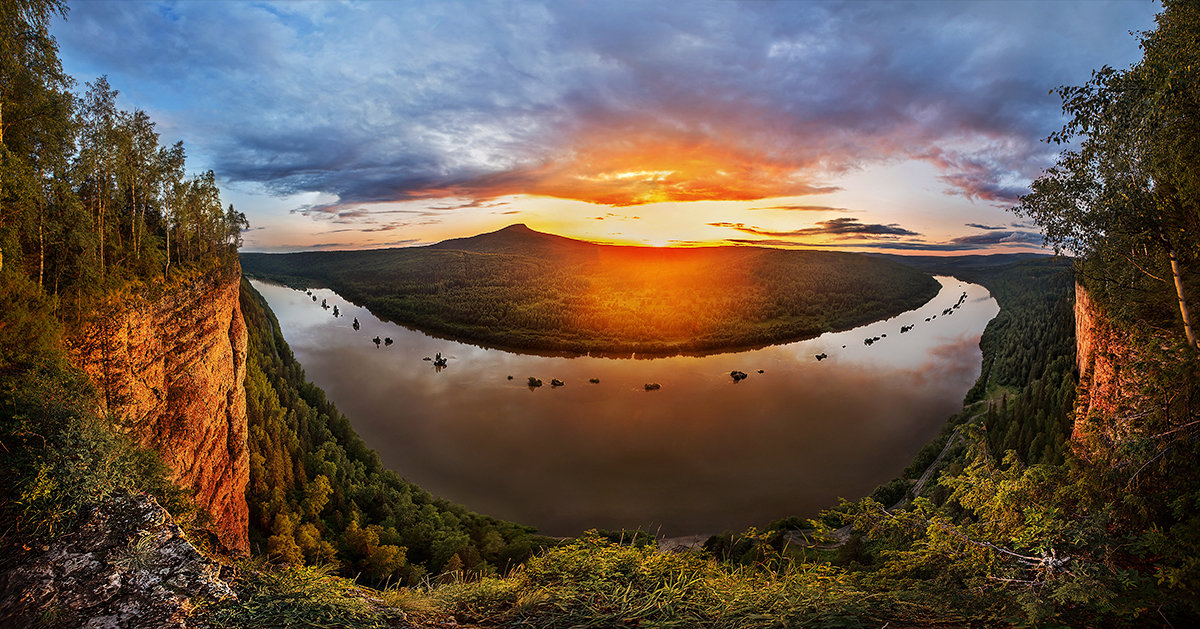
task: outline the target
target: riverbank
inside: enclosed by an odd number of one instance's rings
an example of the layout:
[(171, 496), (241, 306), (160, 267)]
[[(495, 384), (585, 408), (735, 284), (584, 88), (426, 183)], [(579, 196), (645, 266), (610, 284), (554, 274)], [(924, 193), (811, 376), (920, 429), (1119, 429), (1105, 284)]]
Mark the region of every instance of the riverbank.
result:
[[(477, 511), (533, 525), (551, 535), (574, 536), (589, 528), (661, 530), (664, 536), (730, 530), (777, 519), (781, 513), (816, 512), (843, 496), (864, 494), (905, 466), (957, 408), (979, 372), (978, 336), (997, 308), (984, 288), (939, 276), (939, 296), (894, 318), (800, 342), (717, 356), (623, 360), (593, 357), (550, 357), (502, 351), (435, 338), (385, 322), (327, 288), (303, 292), (254, 282), (278, 317), (283, 334), (308, 375), (353, 422), (356, 431), (387, 466), (429, 490)], [(440, 354), (449, 361), (440, 371), (422, 358)], [(814, 480), (831, 466), (837, 470), (831, 483)], [(964, 291), (970, 295), (952, 316), (939, 314), (959, 302)], [(393, 345), (373, 344), (374, 337), (393, 339)], [(542, 380), (545, 386), (529, 388), (528, 377)], [(646, 391), (646, 383), (661, 383), (660, 390)], [(731, 370), (748, 375), (735, 382)]]
[(585, 355), (619, 357), (653, 357), (733, 352), (798, 341), (892, 317), (923, 304), (938, 292), (938, 284), (928, 274), (889, 260), (853, 253), (738, 247), (687, 249), (601, 246), (536, 232), (520, 227), (428, 247), (366, 251), (242, 255), (246, 275), (299, 288), (327, 287), (383, 319), (428, 333), (487, 347), (548, 355)]

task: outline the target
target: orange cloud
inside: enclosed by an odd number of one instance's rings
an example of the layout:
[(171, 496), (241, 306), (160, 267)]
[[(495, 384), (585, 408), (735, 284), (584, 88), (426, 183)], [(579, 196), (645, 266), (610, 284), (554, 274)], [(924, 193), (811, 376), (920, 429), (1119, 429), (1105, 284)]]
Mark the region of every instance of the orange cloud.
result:
[(618, 127), (591, 130), (576, 137), (567, 148), (538, 164), (464, 179), (409, 193), (417, 197), (434, 198), (447, 196), (481, 198), (518, 194), (527, 194), (576, 200), (611, 206), (630, 206), (652, 203), (709, 200), (743, 201), (834, 192), (840, 188), (813, 184), (802, 172), (815, 164), (773, 156), (764, 151), (723, 143), (715, 134)]

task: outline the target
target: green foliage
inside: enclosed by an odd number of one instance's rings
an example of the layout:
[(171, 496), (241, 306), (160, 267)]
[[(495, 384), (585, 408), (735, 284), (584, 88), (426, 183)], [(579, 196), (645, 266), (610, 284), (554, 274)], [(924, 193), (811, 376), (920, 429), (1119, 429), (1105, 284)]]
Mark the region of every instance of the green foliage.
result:
[(60, 362), (63, 357), (60, 351), (62, 336), (61, 324), (53, 316), (53, 300), (47, 298), (35, 284), (20, 274), (0, 272), (0, 303), (6, 304), (0, 318), (0, 374), (18, 372), (44, 362)]
[(49, 294), (60, 297), (59, 306), (71, 313), (87, 313), (91, 300), (133, 282), (162, 278), (175, 266), (207, 265), (212, 258), (230, 259), (246, 226), (245, 216), (221, 205), (212, 171), (185, 180), (183, 144), (162, 148), (154, 123), (144, 111), (123, 111), (116, 107), (117, 92), (103, 76), (88, 85), (81, 99), (73, 95), (74, 81), (62, 71), (48, 25), (54, 16), (66, 17), (66, 4), (53, 0), (10, 0), (0, 6), (0, 273), (24, 275)]
[[(927, 601), (979, 624), (1073, 626), (1137, 626), (1165, 619), (1181, 627), (1198, 618), (1200, 531), (1200, 480), (1194, 471), (1200, 456), (1200, 367), (1183, 341), (1152, 320), (1122, 326), (1116, 336), (1131, 349), (1121, 364), (1121, 379), (1129, 389), (1112, 414), (1076, 419), (1071, 273), (1064, 260), (1033, 260), (1004, 265), (988, 260), (919, 261), (925, 271), (946, 272), (986, 285), (1002, 307), (982, 336), (983, 366), (981, 377), (940, 437), (923, 449), (904, 477), (919, 478), (957, 431), (960, 442), (939, 465), (942, 480), (902, 509), (887, 511), (900, 487), (897, 480), (882, 486), (869, 498), (846, 504), (820, 518), (831, 528), (854, 522), (854, 531), (833, 556), (859, 587)], [(709, 546), (717, 556), (744, 563), (779, 545), (776, 537), (753, 534), (721, 538)], [(1077, 457), (1068, 442), (1073, 420), (1086, 422), (1084, 432), (1076, 431)], [(794, 518), (771, 528), (808, 529), (804, 520)], [(829, 561), (829, 557), (804, 551), (808, 561)]]
[(479, 576), (507, 569), (528, 557), (544, 539), (532, 536), (532, 529), (472, 513), (459, 506), (434, 497), (385, 468), (319, 388), (308, 382), (283, 338), (277, 322), (260, 295), (243, 280), (240, 305), (249, 330), (246, 387), (251, 469), (247, 498), (251, 511), (251, 539), (272, 561), (315, 564), (334, 563), (342, 573), (372, 583), (419, 583), (428, 575), (460, 571)]
[(1014, 211), (1034, 219), (1043, 229), (1048, 243), (1079, 256), (1080, 275), (1096, 297), (1105, 302), (1113, 314), (1130, 321), (1145, 320), (1164, 321), (1185, 334), (1190, 345), (1200, 349), (1188, 302), (1194, 302), (1200, 279), (1196, 271), (1200, 255), (1200, 149), (1200, 9), (1190, 0), (1167, 0), (1157, 19), (1157, 29), (1142, 34), (1143, 59), (1128, 70), (1099, 69), (1086, 85), (1059, 88), (1068, 122), (1048, 140), (1057, 144), (1077, 142), (1078, 149), (1062, 151), (1055, 166), (1033, 183), (1032, 190)]
[(48, 539), (63, 533), (94, 503), (116, 492), (146, 491), (154, 495), (165, 508), (186, 521), (195, 511), (182, 491), (165, 480), (168, 472), (156, 453), (139, 448), (116, 430), (110, 419), (96, 413), (98, 401), (92, 385), (83, 374), (68, 367), (59, 339), (59, 325), (26, 279), (13, 276), (1, 292), (14, 289), (25, 298), (11, 300), (0, 316), (0, 336), (11, 331), (29, 335), (30, 344), (6, 345), (0, 353), (6, 360), (0, 371), (0, 513), (7, 524), (4, 533), (6, 542), (21, 544)]
[[(182, 173), (183, 148), (160, 149), (152, 120), (143, 112), (122, 112), (115, 107), (116, 94), (101, 77), (81, 100), (75, 97), (73, 80), (62, 71), (49, 24), (55, 16), (66, 17), (66, 5), (56, 0), (6, 0), (0, 4), (0, 303), (0, 455), (0, 509), (5, 547), (41, 542), (67, 531), (92, 504), (116, 492), (149, 492), (185, 526), (197, 515), (186, 494), (166, 480), (168, 473), (157, 454), (140, 448), (114, 427), (114, 420), (97, 412), (100, 402), (86, 376), (70, 368), (63, 347), (63, 321), (90, 313), (97, 301), (124, 291), (158, 291), (167, 259), (185, 263), (182, 275), (217, 268), (235, 268), (227, 222), (245, 225), (235, 213), (208, 212), (199, 223), (178, 219), (166, 207), (167, 171)], [(191, 247), (167, 253), (165, 239), (200, 230)], [(207, 198), (219, 197), (211, 173), (193, 187)]]
[[(984, 371), (957, 421), (971, 446), (946, 470), (937, 489), (907, 508), (890, 512), (870, 498), (840, 508), (844, 517), (853, 515), (877, 564), (859, 576), (888, 589), (921, 589), (955, 607), (1007, 623), (1058, 626), (1191, 626), (1200, 621), (1200, 516), (1200, 474), (1200, 367), (1181, 303), (1196, 290), (1195, 265), (1200, 239), (1196, 226), (1200, 153), (1197, 148), (1200, 11), (1195, 3), (1168, 1), (1157, 30), (1143, 35), (1144, 61), (1127, 72), (1102, 69), (1086, 87), (1060, 89), (1070, 121), (1052, 140), (1080, 139), (1079, 151), (1067, 151), (1017, 209), (1041, 223), (1051, 244), (1079, 253), (1075, 275), (1098, 301), (1105, 327), (1096, 340), (1114, 364), (1103, 391), (1081, 389), (1103, 402), (1075, 415), (1069, 277), (1051, 268), (977, 269), (958, 276), (987, 284), (1003, 308), (983, 334)], [(927, 449), (918, 460), (933, 460)]]
[(798, 564), (775, 554), (754, 565), (733, 566), (694, 554), (659, 553), (651, 547), (620, 546), (593, 535), (538, 556), (508, 578), (490, 578), (477, 582), (463, 582), (439, 588), (433, 592), (457, 618), (540, 628), (593, 626), (600, 627), (636, 626), (734, 629), (756, 627), (878, 627), (886, 621), (915, 623), (938, 617), (933, 610), (917, 603), (903, 605), (888, 593), (870, 593), (855, 586), (844, 571), (818, 564)]
[[(291, 254), (242, 254), (245, 273), (295, 285), (328, 285), (346, 298), (405, 325), (499, 347), (609, 354), (669, 354), (760, 346), (816, 336), (827, 331), (849, 328), (919, 306), (937, 294), (937, 283), (925, 274), (882, 259), (847, 253), (778, 250), (757, 248), (663, 249), (597, 246), (534, 232), (520, 246), (493, 251), (505, 231), (432, 247), (350, 252), (310, 252)], [(447, 248), (455, 246), (474, 247), (481, 250)]]
[(1070, 433), (1075, 393), (1073, 278), (1068, 261), (1056, 258), (1025, 262), (1010, 266), (960, 272), (961, 278), (984, 284), (1001, 305), (1001, 311), (986, 328), (980, 342), (984, 357), (981, 377), (967, 395), (966, 402), (982, 402), (981, 407), (972, 408), (973, 416), (982, 416), (995, 455), (1014, 449), (1025, 462), (1061, 463), (1064, 459), (1064, 445)]
[(353, 581), (333, 576), (329, 566), (296, 566), (277, 568), (261, 565), (246, 565), (231, 583), (239, 596), (235, 599), (209, 602), (196, 611), (189, 620), (202, 627), (221, 628), (240, 628), (245, 627), (290, 629), (296, 627), (308, 627), (326, 629), (372, 629), (392, 626), (387, 620), (400, 616), (384, 608), (375, 608), (362, 598), (367, 592), (358, 591)]
[(898, 502), (905, 497), (909, 484), (905, 479), (897, 478), (879, 486), (870, 494), (870, 498), (882, 504), (892, 505)]

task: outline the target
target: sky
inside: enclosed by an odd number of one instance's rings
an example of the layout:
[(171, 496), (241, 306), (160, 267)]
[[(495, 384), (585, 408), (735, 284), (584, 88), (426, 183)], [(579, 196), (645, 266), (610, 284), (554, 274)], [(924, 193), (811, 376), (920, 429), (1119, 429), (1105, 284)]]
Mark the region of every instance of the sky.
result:
[(1008, 210), (1059, 151), (1042, 140), (1063, 125), (1061, 102), (1053, 87), (1082, 84), (1102, 65), (1125, 69), (1141, 57), (1135, 32), (1151, 29), (1159, 4), (1150, 1), (824, 2), (795, 0), (632, 2), (602, 0), (373, 2), (137, 2), (73, 2), (67, 20), (54, 26), (65, 70), (83, 84), (106, 74), (125, 110), (144, 109), (157, 123), (163, 144), (184, 141), (190, 170), (215, 170), (224, 200), (249, 216), (244, 251), (351, 249), (420, 245), (524, 223), (534, 229), (600, 242), (662, 246), (733, 244), (930, 254), (1042, 251), (1038, 229)]

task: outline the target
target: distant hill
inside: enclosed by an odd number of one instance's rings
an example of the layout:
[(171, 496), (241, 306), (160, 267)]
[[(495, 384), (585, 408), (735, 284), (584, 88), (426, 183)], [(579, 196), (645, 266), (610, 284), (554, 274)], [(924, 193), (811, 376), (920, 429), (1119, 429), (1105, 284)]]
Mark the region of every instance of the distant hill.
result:
[(724, 351), (791, 341), (860, 325), (920, 306), (935, 295), (939, 285), (928, 274), (890, 260), (850, 253), (745, 247), (666, 248), (599, 245), (539, 232), (519, 223), (494, 232), (444, 241), (430, 246), (380, 250), (241, 255), (245, 274), (301, 287), (326, 286), (380, 316), (423, 330), (495, 347), (548, 352), (668, 354)]
[(468, 237), (450, 239), (424, 247), (428, 249), (469, 251), (483, 253), (499, 253), (529, 255), (544, 254), (577, 254), (594, 250), (596, 246), (586, 242), (533, 230), (523, 223), (508, 226), (496, 231)]
[(892, 260), (904, 265), (935, 273), (951, 273), (959, 269), (982, 269), (1003, 266), (1022, 261), (1037, 259), (1047, 259), (1055, 257), (1048, 254), (1036, 253), (979, 254), (951, 256), (908, 255), (873, 253), (867, 253), (866, 255)]

